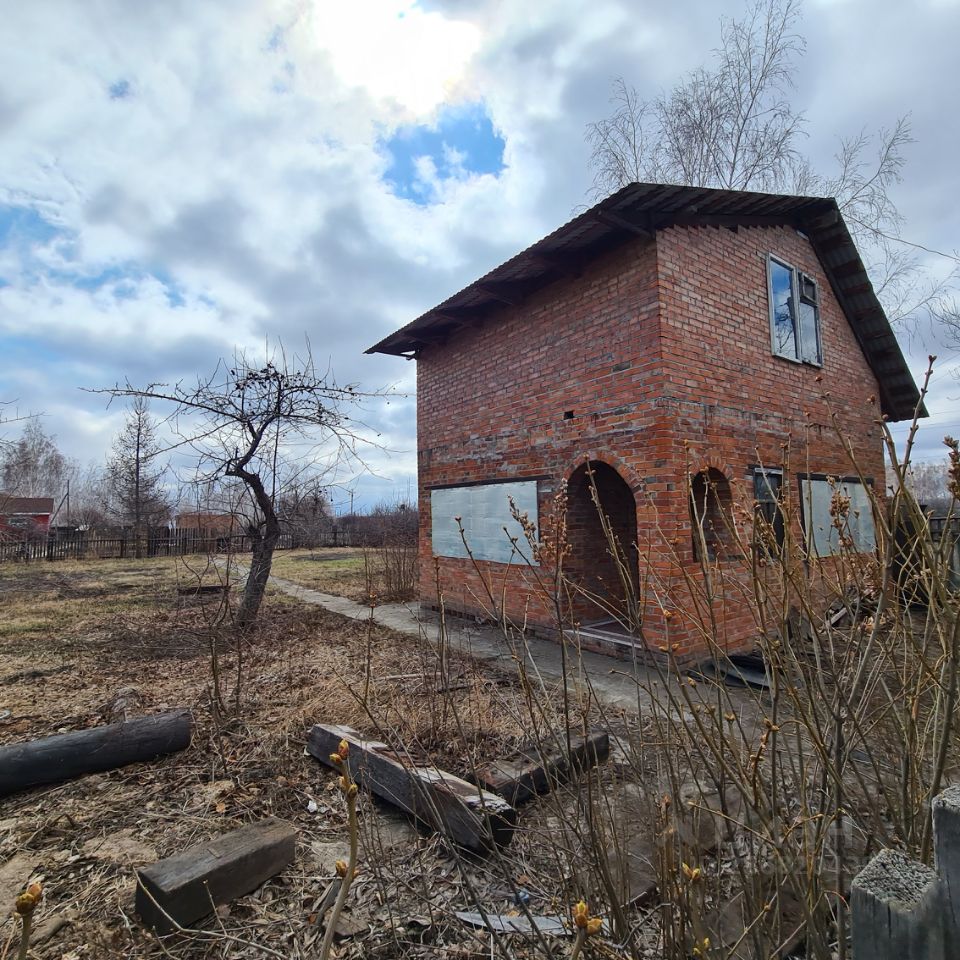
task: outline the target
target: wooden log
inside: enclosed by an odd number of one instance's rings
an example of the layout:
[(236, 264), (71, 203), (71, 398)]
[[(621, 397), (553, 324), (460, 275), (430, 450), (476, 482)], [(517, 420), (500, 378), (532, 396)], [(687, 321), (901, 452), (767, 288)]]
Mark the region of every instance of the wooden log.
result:
[(31, 787), (55, 783), (85, 774), (111, 769), (185, 749), (191, 741), (192, 719), (189, 710), (178, 710), (26, 742), (0, 747), (0, 797)]
[(295, 857), (296, 829), (291, 825), (274, 817), (238, 829), (138, 870), (138, 884), (135, 907), (143, 922), (161, 934), (176, 930), (174, 922), (185, 928), (212, 912), (215, 906), (226, 903), (254, 890), (291, 863)]
[(503, 799), (434, 766), (420, 766), (410, 763), (380, 742), (365, 739), (355, 730), (347, 726), (318, 724), (311, 729), (308, 739), (307, 751), (322, 763), (331, 766), (330, 755), (336, 752), (342, 739), (350, 745), (348, 764), (352, 776), (367, 789), (431, 827), (466, 849), (477, 853), (510, 843), (517, 816), (516, 811)]
[(177, 593), (180, 596), (222, 595), (230, 592), (230, 585), (227, 583), (219, 583), (215, 584), (193, 585), (185, 587), (177, 587)]
[(607, 732), (592, 732), (585, 737), (581, 735), (572, 736), (570, 744), (571, 752), (568, 760), (566, 737), (562, 733), (558, 742), (551, 740), (543, 743), (539, 749), (535, 743), (526, 744), (515, 754), (505, 759), (492, 762), (477, 771), (478, 782), (484, 789), (499, 795), (514, 805), (522, 804), (538, 794), (546, 793), (557, 784), (565, 781), (575, 774), (605, 760), (609, 755), (609, 738)]

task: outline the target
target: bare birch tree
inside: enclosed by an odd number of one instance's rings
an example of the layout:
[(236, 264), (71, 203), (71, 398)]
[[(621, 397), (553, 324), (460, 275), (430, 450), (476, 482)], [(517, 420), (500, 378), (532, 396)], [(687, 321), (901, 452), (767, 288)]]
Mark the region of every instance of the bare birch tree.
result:
[[(594, 174), (593, 195), (600, 197), (636, 180), (732, 189), (770, 191), (835, 197), (846, 222), (866, 253), (877, 292), (893, 321), (925, 307), (944, 321), (958, 320), (951, 287), (956, 270), (947, 278), (933, 279), (921, 272), (916, 254), (924, 249), (901, 238), (902, 219), (890, 190), (900, 181), (905, 161), (904, 150), (912, 141), (909, 119), (901, 116), (892, 126), (872, 134), (863, 131), (840, 141), (832, 176), (815, 171), (798, 147), (807, 121), (790, 97), (798, 58), (805, 52), (805, 40), (798, 31), (802, 0), (750, 0), (742, 19), (721, 19), (721, 41), (710, 63), (689, 73), (670, 91), (645, 100), (623, 77), (614, 81), (611, 116), (587, 125)], [(952, 269), (960, 260), (949, 252), (944, 255)]]

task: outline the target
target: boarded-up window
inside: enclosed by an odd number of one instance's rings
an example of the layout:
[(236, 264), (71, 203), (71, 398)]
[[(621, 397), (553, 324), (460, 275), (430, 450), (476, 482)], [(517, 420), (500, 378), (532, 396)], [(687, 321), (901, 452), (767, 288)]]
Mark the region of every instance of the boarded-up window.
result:
[[(532, 560), (522, 527), (511, 515), (510, 500), (514, 502), (520, 514), (525, 514), (536, 526), (538, 522), (536, 481), (516, 481), (437, 489), (431, 491), (432, 553), (437, 556), (468, 557), (456, 518), (460, 519), (469, 548), (475, 559), (503, 563), (524, 563)], [(511, 543), (511, 537), (517, 538), (522, 557)]]
[(841, 534), (852, 542), (852, 549), (858, 552), (873, 552), (876, 547), (876, 536), (872, 507), (868, 490), (856, 479), (831, 480), (826, 478), (809, 477), (800, 479), (802, 511), (808, 552), (817, 556), (829, 556), (840, 552)]

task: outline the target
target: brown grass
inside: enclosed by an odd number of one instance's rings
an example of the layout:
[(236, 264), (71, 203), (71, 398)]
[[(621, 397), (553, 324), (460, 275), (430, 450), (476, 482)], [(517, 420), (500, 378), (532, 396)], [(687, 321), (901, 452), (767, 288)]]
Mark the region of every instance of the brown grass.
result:
[(275, 554), (272, 569), (273, 575), (319, 591), (366, 602), (368, 598), (368, 566), (376, 577), (377, 559), (371, 550), (366, 559), (361, 548), (316, 548), (309, 549), (286, 551)]
[[(290, 957), (311, 956), (323, 929), (310, 919), (342, 849), (344, 810), (331, 773), (303, 754), (306, 731), (313, 722), (344, 722), (398, 744), (461, 775), (511, 748), (518, 741), (523, 707), (515, 681), (463, 657), (441, 682), (429, 645), (372, 625), (354, 623), (270, 591), (261, 621), (245, 645), (241, 713), (217, 725), (211, 713), (208, 619), (213, 610), (176, 595), (176, 586), (194, 576), (172, 559), (0, 567), (0, 698), (9, 715), (0, 720), (0, 743), (17, 742), (118, 719), (109, 702), (122, 690), (133, 715), (185, 705), (193, 709), (197, 728), (190, 748), (181, 754), (6, 798), (0, 808), (0, 894), (5, 903), (30, 879), (42, 878), (46, 897), (36, 916), (37, 929), (67, 921), (31, 951), (36, 958), (205, 957), (263, 956), (263, 951), (225, 940), (222, 934), (255, 942)], [(457, 865), (437, 836), (421, 838), (394, 812), (365, 798), (360, 810), (366, 844), (361, 856), (362, 875), (351, 895), (353, 917), (370, 925), (344, 946), (339, 956), (405, 956), (426, 949), (429, 956), (473, 956), (486, 942), (452, 917), (453, 909), (471, 909), (462, 874), (481, 892), (503, 886), (482, 863)], [(133, 913), (134, 867), (267, 815), (283, 817), (300, 829), (297, 862), (289, 870), (203, 925), (205, 935), (172, 937), (162, 946), (140, 928)], [(0, 955), (17, 940), (10, 915), (0, 922)], [(219, 653), (227, 687), (236, 661), (229, 643)], [(443, 698), (435, 693), (439, 682), (450, 688)]]

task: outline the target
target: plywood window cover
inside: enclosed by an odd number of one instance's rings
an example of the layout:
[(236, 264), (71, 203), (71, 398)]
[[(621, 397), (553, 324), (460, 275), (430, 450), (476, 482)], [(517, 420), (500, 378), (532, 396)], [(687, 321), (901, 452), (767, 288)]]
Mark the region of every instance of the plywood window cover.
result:
[[(521, 514), (525, 514), (538, 528), (537, 480), (496, 482), (437, 488), (430, 491), (432, 553), (437, 557), (468, 558), (471, 552), (475, 560), (509, 564), (535, 564), (521, 526), (511, 515), (510, 503), (511, 497)], [(460, 518), (469, 548), (469, 554), (461, 536), (456, 517)], [(513, 537), (517, 538), (519, 553), (510, 541)]]

